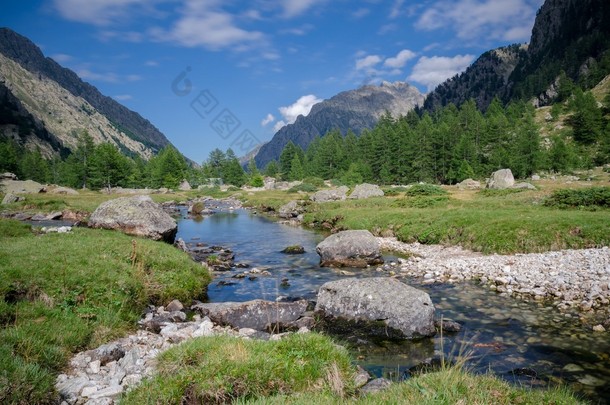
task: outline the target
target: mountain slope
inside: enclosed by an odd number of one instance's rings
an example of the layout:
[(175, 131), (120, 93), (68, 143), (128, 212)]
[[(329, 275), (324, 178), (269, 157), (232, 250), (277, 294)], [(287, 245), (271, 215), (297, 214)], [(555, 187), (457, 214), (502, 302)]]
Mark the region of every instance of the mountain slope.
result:
[(510, 45), (485, 52), (465, 71), (442, 83), (425, 98), (424, 109), (431, 112), (439, 107), (452, 103), (457, 106), (472, 98), (480, 109), (486, 109), (495, 96), (505, 100), (507, 89), (508, 79), (521, 59), (526, 55), (527, 45)]
[(610, 72), (610, 3), (606, 0), (547, 0), (538, 11), (529, 46), (512, 45), (486, 52), (464, 72), (444, 82), (428, 95), (424, 104), (424, 110), (431, 111), (451, 103), (458, 105), (472, 97), (480, 108), (485, 109), (494, 97), (498, 97), (505, 103), (515, 100), (532, 100), (537, 106), (551, 103), (556, 95), (556, 81), (562, 70), (573, 80), (587, 87), (592, 87)]
[(277, 160), (285, 145), (290, 141), (304, 149), (308, 146), (315, 137), (324, 135), (331, 130), (337, 129), (344, 135), (350, 128), (354, 133), (359, 134), (365, 129), (371, 129), (386, 111), (390, 112), (393, 116), (404, 115), (422, 103), (424, 97), (415, 87), (403, 82), (397, 82), (393, 83), (383, 82), (380, 86), (368, 85), (355, 90), (347, 91), (338, 94), (313, 106), (308, 116), (299, 116), (295, 122), (280, 129), (268, 143), (262, 146), (255, 158), (258, 167), (263, 167), (272, 160)]
[[(6, 28), (0, 28), (0, 80), (5, 98), (0, 98), (1, 108), (12, 110), (16, 123), (3, 122), (3, 132), (5, 136), (12, 136), (27, 144), (35, 143), (49, 154), (73, 148), (76, 144), (75, 135), (85, 130), (98, 142), (104, 141), (114, 143), (124, 152), (149, 157), (170, 142), (166, 137), (146, 119), (110, 98), (103, 95), (93, 86), (83, 81), (72, 71), (62, 67), (50, 58), (45, 58), (41, 51), (28, 39)], [(20, 121), (24, 122), (29, 120), (38, 123), (34, 126), (45, 128), (50, 137), (54, 138), (56, 142), (49, 142), (39, 137), (40, 130), (20, 133), (13, 131)]]

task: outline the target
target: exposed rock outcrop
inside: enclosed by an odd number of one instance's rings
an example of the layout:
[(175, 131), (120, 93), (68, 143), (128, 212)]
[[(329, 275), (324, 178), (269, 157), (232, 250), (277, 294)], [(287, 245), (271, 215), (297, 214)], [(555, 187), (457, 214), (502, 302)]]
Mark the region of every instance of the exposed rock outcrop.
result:
[(311, 196), (310, 199), (315, 202), (321, 203), (333, 201), (342, 201), (346, 199), (349, 188), (345, 186), (342, 186), (335, 189), (322, 190), (318, 191)]
[(348, 198), (353, 199), (365, 199), (369, 198), (374, 197), (384, 196), (384, 193), (379, 186), (366, 183), (362, 183), (364, 184), (357, 185)]
[(490, 178), (487, 182), (487, 188), (492, 189), (504, 189), (511, 188), (515, 183), (514, 177), (510, 169), (502, 169), (492, 173)]

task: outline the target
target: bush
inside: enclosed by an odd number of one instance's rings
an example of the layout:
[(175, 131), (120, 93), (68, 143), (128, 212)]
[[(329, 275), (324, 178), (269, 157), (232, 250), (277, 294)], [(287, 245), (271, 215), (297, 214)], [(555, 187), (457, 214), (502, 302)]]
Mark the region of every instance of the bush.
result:
[(394, 206), (404, 208), (425, 208), (438, 207), (443, 206), (447, 204), (449, 200), (449, 196), (440, 195), (435, 196), (418, 196), (399, 200), (394, 203)]
[(307, 183), (302, 183), (300, 184), (295, 186), (288, 190), (289, 193), (295, 193), (300, 191), (305, 192), (314, 192), (318, 191), (318, 189), (315, 185)]
[(550, 197), (545, 200), (544, 205), (548, 207), (567, 208), (593, 208), (597, 207), (610, 208), (610, 187), (592, 187), (585, 189), (579, 189), (575, 190), (571, 189), (564, 189), (555, 191)]
[(320, 188), (325, 186), (325, 183), (323, 179), (318, 177), (308, 177), (304, 179), (303, 178), (303, 183), (310, 184), (316, 187)]
[(262, 176), (260, 175), (254, 175), (250, 180), (249, 185), (252, 187), (263, 187), (264, 185), (264, 181)]
[(448, 192), (439, 186), (430, 184), (416, 184), (409, 188), (405, 193), (406, 196), (428, 196), (443, 195), (447, 195)]

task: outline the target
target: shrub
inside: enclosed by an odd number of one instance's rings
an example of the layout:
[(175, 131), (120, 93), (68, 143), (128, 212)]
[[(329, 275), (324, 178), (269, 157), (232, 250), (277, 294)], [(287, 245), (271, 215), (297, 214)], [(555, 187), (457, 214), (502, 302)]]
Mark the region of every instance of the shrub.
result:
[(318, 189), (315, 185), (307, 183), (302, 183), (300, 184), (295, 186), (288, 190), (289, 193), (295, 193), (300, 191), (305, 192), (314, 192), (318, 191)]
[(320, 188), (325, 186), (325, 183), (323, 179), (318, 177), (308, 177), (304, 179), (303, 178), (303, 183), (311, 184), (312, 185), (316, 187)]
[(260, 175), (254, 175), (250, 180), (249, 185), (253, 187), (263, 187), (264, 185), (264, 181), (262, 176)]
[(544, 205), (548, 207), (567, 208), (593, 208), (597, 207), (610, 208), (610, 187), (593, 187), (585, 189), (563, 189), (555, 191), (550, 197), (545, 200)]
[(416, 184), (409, 188), (405, 193), (406, 196), (427, 196), (444, 195), (448, 195), (447, 191), (439, 186), (430, 184)]
[(418, 196), (399, 200), (394, 203), (394, 206), (404, 208), (425, 208), (438, 207), (446, 205), (449, 201), (449, 197), (444, 195), (430, 196), (421, 195), (423, 196)]

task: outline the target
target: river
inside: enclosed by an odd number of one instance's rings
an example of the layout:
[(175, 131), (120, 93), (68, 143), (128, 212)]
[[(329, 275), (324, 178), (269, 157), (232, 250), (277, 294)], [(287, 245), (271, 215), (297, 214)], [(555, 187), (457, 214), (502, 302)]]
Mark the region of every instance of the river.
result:
[[(588, 399), (600, 403), (610, 403), (610, 341), (607, 333), (595, 333), (580, 324), (577, 313), (559, 313), (555, 308), (505, 297), (473, 283), (423, 285), (419, 279), (402, 278), (403, 282), (428, 292), (436, 308), (437, 316), (457, 321), (463, 325), (460, 332), (413, 342), (372, 341), (362, 336), (340, 337), (346, 340), (359, 364), (373, 374), (397, 380), (408, 377), (409, 369), (443, 353), (446, 359), (466, 358), (466, 367), (476, 372), (492, 372), (505, 379), (527, 386), (545, 387), (554, 383), (565, 383)], [(314, 301), (318, 289), (324, 282), (347, 277), (374, 277), (386, 274), (375, 269), (342, 269), (320, 268), (315, 247), (325, 236), (307, 229), (282, 224), (272, 219), (243, 210), (221, 212), (199, 219), (181, 218), (177, 237), (187, 242), (196, 242), (229, 248), (235, 253), (235, 263), (247, 264), (249, 268), (236, 268), (226, 272), (219, 272), (208, 288), (209, 302), (244, 301), (258, 298), (272, 300), (282, 297), (286, 299), (303, 297)], [(302, 245), (307, 253), (300, 255), (289, 255), (280, 252), (289, 245)], [(253, 267), (271, 275), (251, 274)], [(396, 257), (385, 256), (386, 262), (396, 261)], [(247, 277), (235, 278), (244, 272), (249, 272)]]

